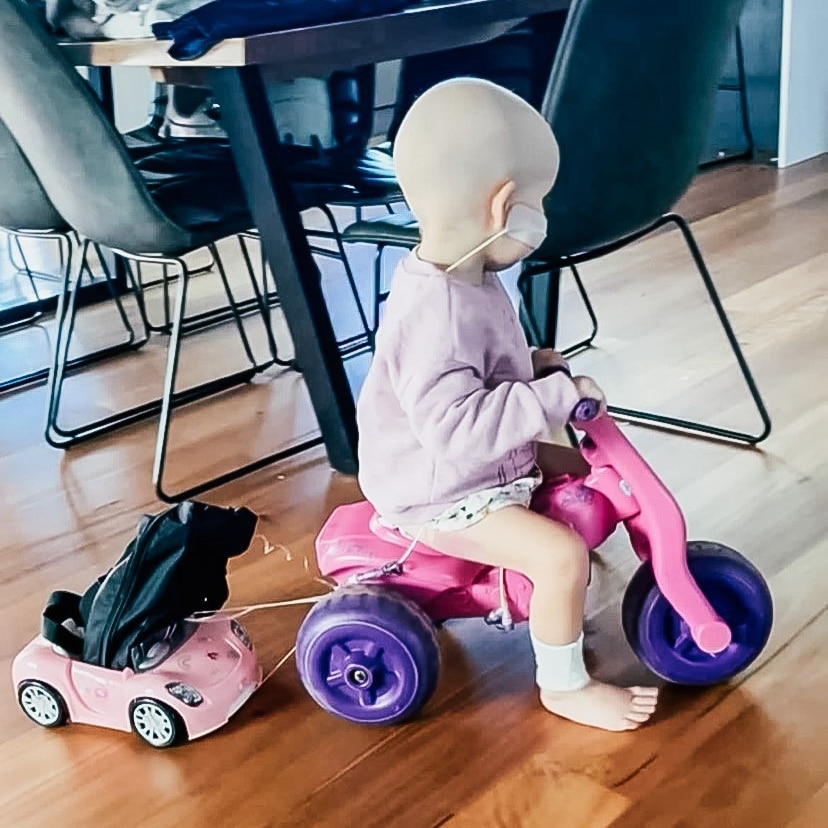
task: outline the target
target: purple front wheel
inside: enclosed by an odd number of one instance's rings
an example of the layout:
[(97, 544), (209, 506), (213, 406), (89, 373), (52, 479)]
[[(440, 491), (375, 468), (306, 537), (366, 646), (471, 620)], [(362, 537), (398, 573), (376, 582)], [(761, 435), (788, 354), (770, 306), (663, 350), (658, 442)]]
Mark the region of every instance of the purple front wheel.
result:
[(761, 573), (739, 553), (722, 545), (706, 542), (692, 542), (687, 545), (688, 568), (708, 601), (731, 630), (732, 640), (726, 649), (716, 654), (708, 654), (699, 649), (691, 637), (688, 627), (662, 595), (657, 586), (649, 563), (643, 563), (627, 587), (622, 606), (622, 622), (627, 639), (637, 656), (655, 673), (669, 682), (688, 685), (706, 685), (725, 681), (742, 671), (758, 657), (767, 642), (772, 627), (773, 609), (770, 591)]
[(433, 624), (419, 606), (389, 589), (378, 587), (360, 586), (340, 588), (314, 606), (299, 629), (296, 648), (296, 661), (300, 677), (307, 691), (320, 706), (341, 718), (360, 723), (393, 724), (414, 716), (434, 693), (439, 672), (439, 648)]

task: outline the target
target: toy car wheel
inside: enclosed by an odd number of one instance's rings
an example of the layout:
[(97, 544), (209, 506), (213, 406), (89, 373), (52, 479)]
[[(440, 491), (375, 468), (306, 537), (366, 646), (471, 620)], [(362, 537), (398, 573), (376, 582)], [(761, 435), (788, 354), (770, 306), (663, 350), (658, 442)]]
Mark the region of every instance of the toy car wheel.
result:
[(133, 730), (137, 736), (154, 748), (164, 748), (169, 747), (186, 738), (185, 728), (178, 714), (167, 706), (152, 699), (145, 698), (134, 701), (130, 708), (130, 720)]
[(28, 717), (37, 724), (43, 727), (52, 728), (60, 726), (66, 723), (68, 719), (64, 700), (58, 692), (48, 685), (34, 680), (21, 682), (18, 691), (18, 700), (21, 708)]
[(301, 625), (297, 637), (296, 660), (300, 678), (311, 697), (324, 709), (349, 721), (378, 724), (398, 723), (415, 715), (434, 693), (439, 673), (439, 648), (433, 624), (418, 605), (390, 590), (379, 587), (343, 587), (317, 603)]
[(687, 546), (688, 567), (704, 595), (732, 632), (732, 642), (721, 653), (709, 654), (699, 649), (691, 637), (688, 627), (662, 595), (657, 586), (649, 563), (643, 563), (627, 587), (622, 606), (622, 622), (627, 639), (637, 656), (655, 673), (669, 682), (688, 685), (706, 685), (728, 680), (751, 664), (763, 650), (771, 631), (773, 616), (772, 597), (763, 576), (753, 565), (737, 552), (719, 544), (706, 542), (690, 542)]

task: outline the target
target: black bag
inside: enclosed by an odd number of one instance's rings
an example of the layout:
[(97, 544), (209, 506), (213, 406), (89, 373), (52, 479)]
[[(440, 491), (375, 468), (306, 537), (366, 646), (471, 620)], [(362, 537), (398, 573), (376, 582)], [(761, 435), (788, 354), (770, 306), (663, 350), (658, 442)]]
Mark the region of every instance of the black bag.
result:
[[(195, 612), (219, 610), (228, 598), (227, 560), (246, 551), (253, 537), (258, 517), (249, 510), (217, 507), (189, 500), (155, 516), (145, 516), (139, 524), (137, 533), (117, 563), (86, 590), (83, 596), (61, 591), (53, 593), (43, 614), (42, 635), (84, 662), (114, 669), (146, 669), (153, 647), (165, 655), (181, 642), (185, 629), (184, 620)], [(65, 624), (69, 620), (83, 629), (82, 637)]]

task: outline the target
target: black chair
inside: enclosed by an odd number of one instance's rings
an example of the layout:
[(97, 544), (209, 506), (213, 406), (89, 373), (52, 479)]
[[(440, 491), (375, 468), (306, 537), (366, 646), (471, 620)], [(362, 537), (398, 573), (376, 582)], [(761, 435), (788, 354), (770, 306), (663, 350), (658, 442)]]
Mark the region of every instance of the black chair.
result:
[[(537, 345), (554, 346), (560, 268), (569, 268), (594, 326), (589, 336), (564, 351), (568, 356), (592, 345), (598, 323), (577, 269), (580, 264), (607, 255), (669, 224), (679, 228), (701, 276), (761, 420), (761, 429), (750, 433), (636, 409), (611, 407), (609, 411), (627, 420), (751, 444), (762, 442), (771, 431), (770, 418), (687, 222), (670, 210), (692, 181), (708, 135), (715, 96), (727, 50), (745, 0), (698, 0), (692, 4), (657, 0), (573, 0), (541, 110), (554, 129), (561, 149), (561, 164), (557, 182), (545, 201), (549, 235), (541, 248), (526, 262), (519, 282), (523, 300), (522, 318), (530, 339)], [(413, 248), (419, 235), (413, 216), (398, 214), (392, 220), (362, 221), (345, 230), (345, 241)], [(551, 272), (549, 298), (538, 295), (536, 276)], [(545, 326), (539, 323), (537, 309), (549, 310)]]
[(707, 168), (739, 159), (753, 160), (755, 153), (755, 142), (751, 125), (743, 44), (741, 34), (741, 27), (737, 25), (733, 38), (735, 69), (735, 79), (723, 78), (719, 84), (718, 91), (738, 94), (738, 98), (741, 127), (745, 143), (743, 149), (731, 150), (719, 150), (715, 157), (700, 164), (702, 168)]
[[(312, 240), (311, 249), (315, 255), (336, 260), (343, 266), (362, 330), (339, 341), (340, 350), (345, 358), (362, 352), (370, 345), (370, 331), (356, 282), (331, 207), (360, 205), (386, 199), (389, 193), (399, 199), (400, 195), (388, 158), (372, 159), (367, 147), (371, 124), (365, 124), (365, 93), (373, 97), (373, 84), (368, 91), (364, 86), (368, 79), (364, 70), (336, 72), (327, 82), (333, 118), (336, 144), (332, 150), (289, 144), (282, 148), (296, 188), (303, 194), (303, 209), (321, 211), (330, 229), (314, 227), (306, 232)], [(142, 172), (163, 174), (180, 171), (182, 156), (186, 157), (188, 166), (220, 167), (233, 164), (226, 133), (221, 129), (221, 109), (213, 100), (211, 90), (161, 87), (156, 91), (155, 107), (149, 124), (124, 136), (132, 157), (137, 150), (148, 157), (137, 159)], [(149, 323), (151, 330), (162, 332), (170, 329), (169, 275), (164, 269), (160, 278), (150, 282), (143, 280), (139, 265), (138, 278), (144, 288), (161, 284), (164, 291), (162, 321)], [(247, 239), (259, 240), (258, 228), (250, 228), (237, 236), (247, 268), (253, 267)], [(271, 286), (267, 293), (268, 306), (275, 307), (279, 304), (277, 289)], [(216, 128), (207, 130), (203, 126), (205, 108)], [(199, 115), (197, 127), (188, 127), (188, 118), (196, 109)], [(268, 270), (261, 250), (262, 279), (268, 281)], [(324, 247), (322, 240), (330, 240), (335, 248)], [(175, 149), (171, 157), (164, 150)], [(240, 308), (247, 310), (247, 305), (242, 301)], [(146, 152), (154, 144), (155, 152)], [(205, 322), (213, 319), (208, 313)]]
[[(56, 278), (62, 283), (69, 275), (79, 243), (75, 234), (52, 204), (23, 153), (4, 124), (0, 121), (0, 198), (0, 229), (17, 243), (23, 271), (29, 282), (35, 300), (23, 307), (21, 315), (12, 322), (0, 326), (0, 333), (11, 334), (35, 324), (48, 312), (47, 304), (41, 297), (35, 281), (35, 274), (30, 267), (20, 242), (21, 238), (39, 242), (57, 242), (60, 259), (60, 273)], [(141, 346), (147, 342), (147, 332), (137, 335), (118, 294), (112, 287), (111, 279), (104, 280), (109, 291), (109, 298), (114, 301), (127, 335), (126, 341), (99, 349), (67, 361), (67, 370), (72, 370)], [(0, 393), (46, 381), (49, 374), (46, 366), (0, 380)], [(103, 268), (107, 267), (106, 261), (98, 248), (96, 252)], [(87, 260), (83, 260), (79, 265), (91, 275)]]
[(408, 58), (403, 61), (399, 76), (394, 112), (383, 149), (390, 152), (401, 122), (413, 102), (425, 91), (438, 83), (456, 77), (476, 77), (491, 81), (510, 90), (537, 108), (541, 105), (555, 53), (567, 15), (566, 10), (536, 16), (492, 41)]
[[(0, 332), (14, 330), (34, 323), (43, 316), (43, 305), (33, 273), (19, 240), (23, 238), (57, 241), (62, 271), (71, 255), (73, 240), (70, 230), (49, 200), (13, 138), (1, 122), (0, 124), (0, 202), (0, 230), (9, 237), (9, 260), (13, 267), (28, 278), (34, 301), (26, 304), (32, 306), (30, 312), (25, 312), (10, 322), (0, 326)], [(0, 390), (7, 390), (27, 383), (28, 375), (0, 382)], [(14, 241), (20, 261), (16, 261), (11, 247)]]
[[(343, 357), (352, 357), (373, 349), (375, 326), (369, 323), (343, 242), (343, 238), (333, 211), (336, 207), (354, 210), (355, 221), (360, 221), (366, 207), (383, 207), (390, 216), (394, 213), (393, 205), (403, 201), (388, 153), (369, 145), (373, 133), (375, 90), (375, 65), (367, 65), (335, 72), (327, 80), (328, 96), (333, 128), (334, 146), (327, 148), (288, 145), (283, 148), (291, 180), (302, 186), (339, 186), (339, 195), (327, 202), (314, 205), (323, 215), (330, 230), (313, 229), (314, 239), (328, 239), (334, 246), (332, 250), (317, 244), (312, 246), (312, 253), (341, 260), (355, 302), (362, 330), (337, 342)], [(241, 236), (244, 255), (250, 260), (245, 239), (259, 239), (258, 230), (253, 230)], [(264, 273), (267, 266), (262, 253), (261, 269)]]
[[(399, 75), (393, 115), (385, 142), (372, 151), (381, 152), (390, 158), (399, 126), (414, 101), (428, 89), (440, 82), (456, 77), (480, 77), (509, 89), (536, 107), (540, 106), (567, 14), (565, 10), (535, 16), (492, 41), (408, 58), (403, 61)], [(343, 230), (342, 238), (345, 243), (357, 243), (368, 240), (377, 246), (374, 261), (371, 319), (373, 336), (379, 324), (380, 307), (389, 294), (382, 286), (383, 256), (386, 246), (415, 246), (419, 237), (416, 223), (410, 214), (403, 211), (396, 213), (389, 208), (390, 215), (365, 225), (360, 221), (361, 213), (357, 211), (357, 222)], [(382, 237), (365, 239), (365, 235), (372, 236), (382, 231)]]
[[(83, 239), (81, 260), (92, 243), (109, 248), (128, 261), (148, 261), (172, 267), (179, 275), (162, 397), (74, 429), (60, 428), (57, 416), (81, 272), (76, 265), (64, 284), (57, 317), (59, 334), (50, 375), (46, 440), (61, 448), (160, 413), (153, 479), (158, 496), (166, 501), (183, 500), (252, 470), (320, 443), (317, 437), (174, 494), (166, 493), (163, 483), (171, 415), (175, 407), (242, 384), (275, 362), (272, 356), (259, 363), (254, 355), (230, 282), (217, 255), (217, 267), (248, 366), (240, 370), (180, 392), (175, 389), (190, 273), (182, 256), (204, 246), (215, 252), (216, 241), (247, 229), (253, 224), (235, 168), (222, 170), (184, 167), (162, 173), (148, 170), (143, 177), (129, 156), (123, 142), (83, 80), (38, 23), (30, 8), (21, 0), (0, 0), (0, 27), (5, 35), (0, 57), (0, 120), (8, 128), (55, 209)], [(250, 282), (271, 351), (275, 352), (268, 310), (258, 283), (251, 272)], [(339, 188), (321, 193), (318, 188), (295, 188), (299, 207), (336, 197)]]

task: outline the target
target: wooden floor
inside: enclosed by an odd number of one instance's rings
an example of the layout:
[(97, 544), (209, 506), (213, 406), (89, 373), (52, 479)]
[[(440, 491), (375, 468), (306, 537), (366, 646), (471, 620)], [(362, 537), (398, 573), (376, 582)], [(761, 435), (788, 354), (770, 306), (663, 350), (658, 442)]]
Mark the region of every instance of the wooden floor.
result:
[[(227, 727), (207, 739), (165, 752), (154, 752), (129, 735), (78, 726), (52, 732), (35, 728), (18, 710), (9, 678), (0, 686), (0, 826), (242, 827), (547, 828), (659, 827), (812, 828), (828, 825), (828, 466), (828, 156), (786, 171), (738, 166), (704, 174), (683, 203), (772, 413), (775, 431), (759, 452), (631, 427), (629, 434), (684, 505), (691, 537), (720, 541), (742, 551), (762, 569), (771, 584), (776, 606), (775, 628), (766, 651), (751, 670), (726, 686), (695, 691), (666, 688), (656, 722), (636, 733), (613, 734), (585, 729), (543, 712), (536, 699), (527, 629), (503, 635), (477, 621), (448, 623), (440, 634), (444, 668), (436, 696), (415, 722), (388, 730), (349, 725), (319, 710), (301, 689), (292, 660), (276, 673)], [(40, 435), (43, 389), (0, 397), (0, 661), (6, 678), (13, 655), (36, 632), (42, 603), (53, 588), (82, 590), (120, 555), (141, 512), (158, 510), (149, 481), (154, 430), (150, 423), (63, 454), (45, 446)], [(617, 404), (645, 404), (730, 425), (753, 427), (757, 423), (697, 276), (676, 233), (664, 233), (583, 269), (602, 327), (597, 349), (578, 358), (577, 369), (593, 373)], [(231, 606), (315, 594), (311, 541), (333, 506), (360, 496), (354, 481), (332, 472), (318, 451), (213, 492), (209, 501), (250, 506), (261, 515), (260, 529), (279, 550), (266, 556), (259, 542), (231, 566)], [(277, 371), (244, 392), (196, 406), (177, 421), (174, 476), (192, 479), (314, 428), (299, 377)], [(594, 571), (589, 603), (588, 648), (601, 676), (621, 682), (646, 677), (620, 633), (619, 601), (636, 562), (619, 534), (608, 542)], [(160, 361), (150, 353), (77, 378), (71, 410), (109, 407), (160, 382)], [(249, 624), (267, 669), (291, 648), (303, 609), (283, 608), (254, 613)], [(192, 371), (232, 358), (222, 337), (205, 335), (189, 348), (211, 359), (191, 358)], [(576, 337), (584, 319), (568, 292), (562, 338)], [(0, 362), (8, 369), (12, 351), (9, 336), (0, 341)], [(20, 354), (43, 346), (41, 334), (28, 346), (14, 346)]]

